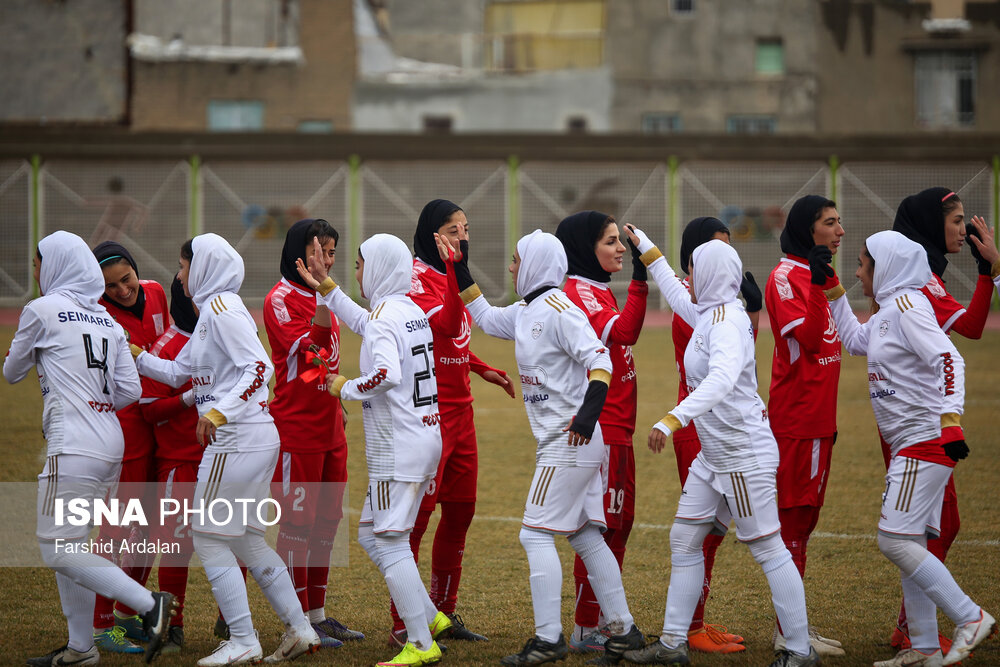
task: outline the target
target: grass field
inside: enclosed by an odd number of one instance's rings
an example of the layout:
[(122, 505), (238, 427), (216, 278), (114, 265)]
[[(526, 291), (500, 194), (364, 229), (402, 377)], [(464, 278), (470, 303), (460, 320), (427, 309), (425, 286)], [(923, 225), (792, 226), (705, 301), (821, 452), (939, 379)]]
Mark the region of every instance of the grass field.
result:
[[(811, 624), (844, 643), (848, 656), (826, 661), (831, 665), (862, 665), (894, 654), (887, 642), (899, 607), (899, 585), (897, 571), (878, 551), (874, 538), (884, 472), (867, 391), (864, 360), (845, 357), (840, 388), (838, 439), (825, 509), (811, 544), (805, 583)], [(491, 637), (488, 644), (450, 643), (445, 665), (497, 664), (499, 657), (516, 651), (533, 632), (527, 563), (516, 534), (533, 468), (535, 447), (520, 398), (509, 400), (498, 388), (473, 379), (480, 457), (479, 502), (467, 545), (459, 608), (468, 626)], [(669, 569), (668, 531), (680, 492), (672, 450), (654, 456), (644, 445), (649, 426), (675, 404), (677, 381), (669, 328), (648, 328), (634, 350), (639, 376), (639, 397), (637, 445), (637, 523), (630, 540), (624, 575), (628, 601), (642, 631), (658, 635), (662, 624)], [(988, 332), (981, 341), (955, 340), (968, 365), (965, 429), (972, 455), (955, 470), (964, 523), (947, 562), (957, 580), (973, 598), (995, 614), (1000, 610), (1000, 528), (992, 512), (998, 504), (1000, 437), (1000, 333)], [(356, 542), (356, 524), (366, 481), (359, 409), (350, 405), (350, 512), (341, 529), (350, 532), (349, 567), (331, 569), (328, 612), (369, 636), (367, 640), (303, 659), (295, 664), (367, 665), (394, 655), (384, 644), (390, 625), (387, 590), (379, 573)], [(707, 618), (745, 636), (747, 652), (728, 656), (692, 655), (695, 665), (768, 665), (771, 659), (772, 610), (766, 581), (745, 547), (729, 537), (719, 548)], [(22, 664), (26, 657), (42, 654), (63, 643), (66, 637), (53, 574), (46, 569), (10, 568), (0, 570), (0, 664)], [(31, 377), (17, 386), (0, 385), (0, 441), (5, 458), (0, 481), (34, 481), (45, 457), (40, 429), (41, 402), (37, 382)], [(187, 647), (182, 654), (159, 659), (158, 665), (189, 665), (215, 648), (217, 641), (211, 634), (216, 609), (202, 570), (192, 570), (185, 616)], [(282, 628), (255, 585), (251, 584), (251, 606), (265, 652), (273, 651)], [(513, 345), (476, 334), (472, 346), (480, 357), (513, 373)], [(572, 627), (572, 553), (564, 539), (556, 540), (563, 559), (563, 622), (567, 633)], [(757, 341), (761, 394), (766, 397), (773, 342), (766, 330)], [(967, 665), (1000, 665), (1000, 641), (993, 641), (977, 652)], [(346, 375), (357, 372), (358, 338), (346, 333), (342, 353)], [(102, 656), (103, 665), (141, 664), (137, 656)], [(423, 572), (426, 580), (435, 518), (425, 538)], [(0, 349), (6, 349), (14, 329), (0, 327)], [(572, 656), (566, 664), (584, 664), (584, 658)], [(952, 626), (945, 620), (941, 628), (950, 635)]]

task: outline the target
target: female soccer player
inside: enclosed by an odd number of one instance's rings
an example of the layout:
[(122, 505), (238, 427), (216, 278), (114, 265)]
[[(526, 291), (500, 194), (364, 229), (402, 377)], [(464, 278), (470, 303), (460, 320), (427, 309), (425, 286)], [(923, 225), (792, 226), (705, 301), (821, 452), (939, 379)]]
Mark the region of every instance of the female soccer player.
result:
[(753, 330), (748, 316), (737, 298), (743, 277), (741, 261), (733, 247), (718, 239), (700, 245), (692, 252), (690, 296), (653, 243), (640, 231), (626, 225), (626, 231), (673, 310), (695, 326), (684, 358), (689, 395), (652, 428), (647, 445), (653, 452), (661, 452), (669, 435), (695, 420), (702, 448), (689, 469), (670, 536), (672, 566), (663, 631), (659, 639), (640, 649), (625, 653), (626, 660), (643, 664), (688, 664), (688, 630), (701, 593), (704, 571), (702, 544), (713, 528), (724, 530), (731, 518), (736, 522), (737, 538), (746, 543), (767, 577), (776, 613), (787, 636), (787, 646), (779, 652), (772, 667), (819, 664), (819, 658), (809, 642), (805, 597), (801, 578), (781, 538), (774, 484), (779, 454), (757, 386)]
[[(878, 667), (951, 665), (965, 659), (975, 647), (995, 631), (995, 619), (979, 607), (961, 590), (944, 564), (927, 549), (928, 537), (940, 532), (942, 499), (960, 450), (968, 451), (958, 426), (964, 403), (964, 361), (937, 321), (934, 310), (922, 290), (932, 279), (923, 247), (892, 230), (871, 235), (860, 253), (857, 274), (865, 295), (874, 298), (879, 309), (863, 326), (857, 321), (841, 288), (830, 305), (846, 349), (853, 355), (867, 355), (870, 396), (877, 425), (891, 452), (878, 527), (879, 550), (900, 569), (911, 645), (891, 660), (874, 663)], [(943, 657), (937, 630), (937, 608), (941, 609), (956, 625), (950, 648)]]
[(332, 312), (363, 338), (360, 356), (361, 377), (350, 380), (334, 373), (326, 376), (330, 394), (341, 399), (362, 401), (369, 485), (359, 524), (358, 540), (383, 575), (392, 598), (405, 624), (408, 640), (395, 658), (377, 664), (386, 666), (425, 665), (439, 662), (443, 654), (435, 639), (452, 626), (449, 618), (435, 607), (423, 585), (408, 539), (423, 497), (438, 468), (442, 448), (432, 333), (426, 314), (406, 295), (411, 286), (412, 256), (403, 241), (388, 234), (377, 234), (362, 243), (358, 252), (356, 278), (371, 306), (371, 313), (352, 302), (327, 275), (317, 239), (309, 259), (309, 269), (298, 259), (299, 273), (312, 289), (317, 289)]
[[(993, 233), (980, 216), (973, 216), (972, 224), (966, 225), (964, 206), (957, 194), (947, 188), (934, 187), (904, 198), (897, 209), (893, 229), (924, 247), (933, 276), (921, 290), (932, 306), (939, 325), (946, 334), (954, 332), (971, 339), (979, 339), (983, 332), (993, 292), (991, 277), (1000, 278), (1000, 255), (993, 241)], [(948, 263), (946, 255), (960, 252), (966, 239), (976, 260), (979, 276), (968, 310), (960, 305), (947, 290), (943, 276)], [(943, 562), (960, 528), (960, 518), (954, 479), (949, 478), (944, 494), (940, 536), (929, 539), (927, 548)], [(901, 604), (900, 613), (891, 640), (893, 646), (900, 649), (908, 648), (905, 606)], [(890, 460), (890, 447), (882, 440), (883, 455), (887, 468)], [(948, 639), (942, 635), (942, 649), (947, 653)]]
[(208, 505), (216, 501), (237, 508), (236, 498), (254, 500), (248, 512), (214, 515), (209, 512), (193, 516), (194, 547), (203, 562), (212, 591), (230, 629), (230, 638), (197, 664), (202, 667), (259, 662), (263, 653), (251, 620), (246, 589), (236, 558), (244, 562), (286, 628), (279, 647), (266, 661), (279, 662), (317, 651), (321, 641), (304, 615), (283, 560), (265, 543), (263, 518), (258, 509), (268, 494), (279, 451), (279, 436), (267, 409), (268, 381), (273, 371), (258, 337), (255, 324), (238, 294), (244, 275), (243, 259), (230, 244), (216, 234), (203, 234), (182, 246), (179, 277), (199, 313), (194, 335), (175, 360), (162, 359), (133, 346), (139, 373), (174, 387), (193, 382), (199, 417), (195, 434), (205, 449), (198, 471), (195, 498)]
[[(125, 330), (130, 343), (148, 350), (166, 330), (170, 323), (167, 300), (163, 289), (158, 282), (139, 279), (137, 265), (128, 250), (118, 242), (108, 241), (95, 247), (93, 252), (101, 267), (105, 285), (100, 303)], [(155, 452), (156, 447), (152, 424), (145, 419), (138, 404), (134, 404), (117, 413), (126, 440), (119, 484), (119, 498), (124, 500), (132, 496), (135, 489), (146, 489), (156, 479)], [(135, 611), (98, 596), (94, 612), (95, 642), (100, 650), (109, 652), (140, 653), (143, 649), (128, 640), (147, 640)], [(144, 586), (149, 576), (153, 560), (148, 554), (131, 556), (133, 564), (123, 569)], [(104, 524), (99, 538), (119, 541), (129, 535), (126, 531), (118, 530)], [(152, 503), (153, 498), (144, 498), (143, 503)]]
[[(608, 348), (613, 369), (607, 397), (599, 419), (602, 434), (609, 456), (607, 465), (604, 516), (607, 528), (603, 535), (621, 570), (628, 538), (634, 521), (635, 493), (635, 462), (632, 439), (635, 428), (637, 387), (636, 372), (630, 348), (637, 340), (644, 320), (648, 291), (645, 268), (634, 249), (632, 253), (633, 272), (624, 309), (621, 313), (609, 285), (611, 274), (622, 270), (625, 247), (620, 241), (618, 224), (612, 216), (595, 211), (583, 211), (565, 218), (556, 229), (556, 236), (562, 244), (567, 256), (569, 276), (564, 287), (565, 295), (584, 312), (594, 332)], [(606, 637), (599, 630), (600, 608), (589, 581), (586, 568), (578, 554), (574, 566), (576, 593), (575, 627), (569, 641), (570, 650), (576, 652), (602, 652)]]
[[(834, 202), (819, 195), (807, 195), (797, 200), (789, 212), (781, 237), (781, 249), (786, 255), (771, 273), (765, 287), (765, 301), (775, 340), (768, 408), (771, 428), (777, 441), (780, 457), (777, 475), (778, 503), (782, 537), (802, 578), (806, 568), (808, 539), (816, 526), (824, 503), (834, 443), (837, 435), (836, 412), (841, 360), (840, 341), (823, 292), (838, 284), (830, 263), (845, 233)], [(821, 656), (845, 655), (840, 642), (820, 635), (810, 627), (810, 642)], [(779, 625), (774, 632), (775, 649), (781, 649), (784, 638)]]
[[(468, 263), (468, 220), (464, 211), (450, 200), (435, 199), (425, 205), (420, 214), (414, 236), (413, 274), (409, 296), (427, 315), (434, 338), (434, 349), (441, 421), (442, 453), (437, 474), (425, 495), (410, 538), (415, 560), (419, 561), (420, 543), (436, 504), (441, 504), (441, 518), (435, 533), (432, 553), (430, 597), (439, 610), (448, 615), (452, 622), (449, 638), (484, 642), (487, 638), (466, 628), (461, 617), (455, 614), (467, 534), (475, 511), (478, 458), (469, 371), (501, 387), (513, 398), (514, 388), (506, 373), (481, 361), (470, 349), (471, 318), (449, 281), (453, 275), (440, 256), (434, 238), (435, 233), (446, 236), (454, 246), (462, 248), (462, 262)], [(400, 645), (406, 644), (401, 621), (393, 608), (394, 626), (392, 635)]]
[(68, 643), (43, 657), (30, 659), (28, 665), (96, 665), (100, 661), (92, 626), (95, 591), (126, 604), (142, 614), (142, 628), (150, 639), (146, 651), (147, 662), (157, 655), (167, 635), (174, 597), (168, 593), (151, 593), (117, 567), (85, 548), (92, 523), (76, 527), (68, 522), (55, 523), (56, 506), (75, 498), (101, 499), (118, 479), (125, 444), (116, 412), (135, 402), (141, 394), (139, 379), (128, 356), (125, 333), (98, 301), (104, 285), (99, 265), (81, 238), (62, 230), (40, 240), (34, 261), (36, 277), (42, 296), (25, 306), (3, 367), (4, 378), (11, 383), (20, 382), (35, 365), (43, 397), (43, 429), (47, 444), (47, 461), (39, 477), (37, 534), (44, 562), (54, 570), (69, 634)]
[[(612, 364), (606, 346), (597, 338), (586, 317), (559, 289), (567, 270), (567, 256), (558, 238), (539, 230), (519, 239), (510, 269), (520, 302), (504, 308), (490, 306), (470, 276), (460, 271), (457, 276), (463, 299), (477, 325), (490, 335), (513, 341), (529, 420), (537, 443), (536, 465), (519, 537), (528, 557), (536, 634), (528, 640), (520, 653), (503, 657), (503, 665), (531, 665), (563, 659), (569, 651), (561, 629), (560, 606), (562, 573), (553, 535), (566, 535), (575, 552), (583, 559), (610, 634), (601, 663), (617, 664), (625, 650), (643, 645), (642, 635), (634, 623), (626, 601), (618, 563), (600, 533), (606, 528), (602, 506), (603, 488), (600, 468), (605, 452), (599, 419), (611, 381)], [(567, 426), (566, 415), (574, 415)]]
[(288, 566), (301, 603), (325, 648), (341, 647), (343, 641), (361, 639), (365, 636), (325, 614), (327, 586), (332, 548), (342, 514), (342, 501), (347, 478), (347, 445), (340, 402), (328, 393), (325, 381), (326, 372), (311, 362), (318, 358), (333, 374), (340, 371), (340, 328), (326, 306), (317, 304), (316, 294), (297, 273), (295, 261), (312, 253), (314, 239), (319, 239), (327, 271), (334, 265), (339, 233), (324, 219), (303, 219), (288, 228), (280, 262), (281, 279), (265, 298), (263, 317), (275, 370), (274, 398), (269, 407), (281, 440), (281, 451), (272, 486), (273, 495), (282, 502), (282, 518), (276, 547)]

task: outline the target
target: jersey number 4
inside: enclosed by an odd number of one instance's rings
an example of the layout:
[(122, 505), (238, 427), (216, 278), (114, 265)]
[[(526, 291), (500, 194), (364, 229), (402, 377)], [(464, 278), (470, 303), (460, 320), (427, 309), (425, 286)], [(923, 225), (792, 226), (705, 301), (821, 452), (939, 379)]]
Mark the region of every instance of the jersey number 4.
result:
[(425, 407), (433, 404), (438, 401), (438, 396), (436, 392), (425, 395), (421, 394), (420, 383), (431, 379), (432, 375), (430, 354), (433, 353), (433, 343), (429, 343), (425, 345), (423, 344), (411, 348), (411, 352), (414, 357), (423, 358), (424, 366), (424, 370), (418, 371), (414, 373), (413, 390), (413, 403), (414, 407)]
[(101, 370), (104, 383), (103, 394), (110, 394), (108, 387), (107, 376), (108, 338), (101, 338), (102, 344), (103, 359), (98, 359), (94, 352), (91, 335), (86, 333), (82, 335), (86, 359), (88, 368)]

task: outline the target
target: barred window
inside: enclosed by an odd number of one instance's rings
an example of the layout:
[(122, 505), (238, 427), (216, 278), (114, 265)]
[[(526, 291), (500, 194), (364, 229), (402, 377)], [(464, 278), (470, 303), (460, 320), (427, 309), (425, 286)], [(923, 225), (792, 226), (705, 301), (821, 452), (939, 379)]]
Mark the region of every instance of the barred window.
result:
[(665, 134), (681, 132), (682, 128), (680, 115), (678, 113), (660, 112), (651, 112), (642, 114), (641, 127), (642, 134)]
[(755, 114), (741, 114), (727, 117), (727, 132), (731, 134), (773, 134), (776, 130), (776, 121), (775, 116)]
[(914, 70), (916, 109), (916, 121), (918, 126), (930, 128), (973, 126), (975, 119), (975, 93), (977, 73), (977, 58), (973, 51), (942, 51), (923, 51), (915, 53)]

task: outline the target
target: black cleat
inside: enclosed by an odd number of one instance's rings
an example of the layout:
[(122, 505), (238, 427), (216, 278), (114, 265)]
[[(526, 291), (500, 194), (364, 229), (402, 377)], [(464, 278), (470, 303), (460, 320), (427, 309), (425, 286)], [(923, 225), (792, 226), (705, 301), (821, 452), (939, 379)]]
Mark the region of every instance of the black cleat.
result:
[(682, 642), (677, 648), (668, 648), (657, 638), (643, 648), (625, 651), (624, 657), (627, 661), (638, 664), (685, 665), (689, 663), (687, 642)]
[(63, 665), (77, 665), (82, 666), (99, 664), (99, 654), (96, 646), (92, 646), (87, 652), (79, 652), (69, 648), (67, 644), (62, 647), (58, 648), (44, 656), (31, 658), (26, 661), (26, 664), (33, 667), (49, 667)]
[(468, 629), (460, 615), (455, 613), (447, 615), (452, 624), (450, 630), (445, 635), (452, 639), (464, 641), (475, 641), (482, 642), (489, 641), (486, 636), (476, 633)]
[(534, 636), (527, 641), (520, 653), (506, 656), (500, 660), (502, 665), (536, 665), (564, 660), (570, 651), (563, 635), (561, 633), (556, 643), (548, 642)]
[(169, 623), (172, 616), (176, 615), (177, 603), (173, 595), (167, 592), (153, 592), (154, 604), (151, 610), (141, 615), (143, 623), (143, 629), (149, 637), (149, 642), (146, 647), (145, 660), (147, 664), (157, 657), (168, 637), (170, 627)]
[(770, 667), (811, 667), (820, 665), (820, 659), (815, 649), (810, 646), (810, 653), (805, 656), (793, 653), (787, 650), (778, 651), (775, 655), (775, 660), (771, 663)]
[(585, 663), (592, 665), (617, 665), (624, 657), (626, 651), (642, 649), (645, 647), (645, 638), (641, 631), (633, 624), (629, 632), (624, 634), (609, 636), (604, 645), (604, 654)]

